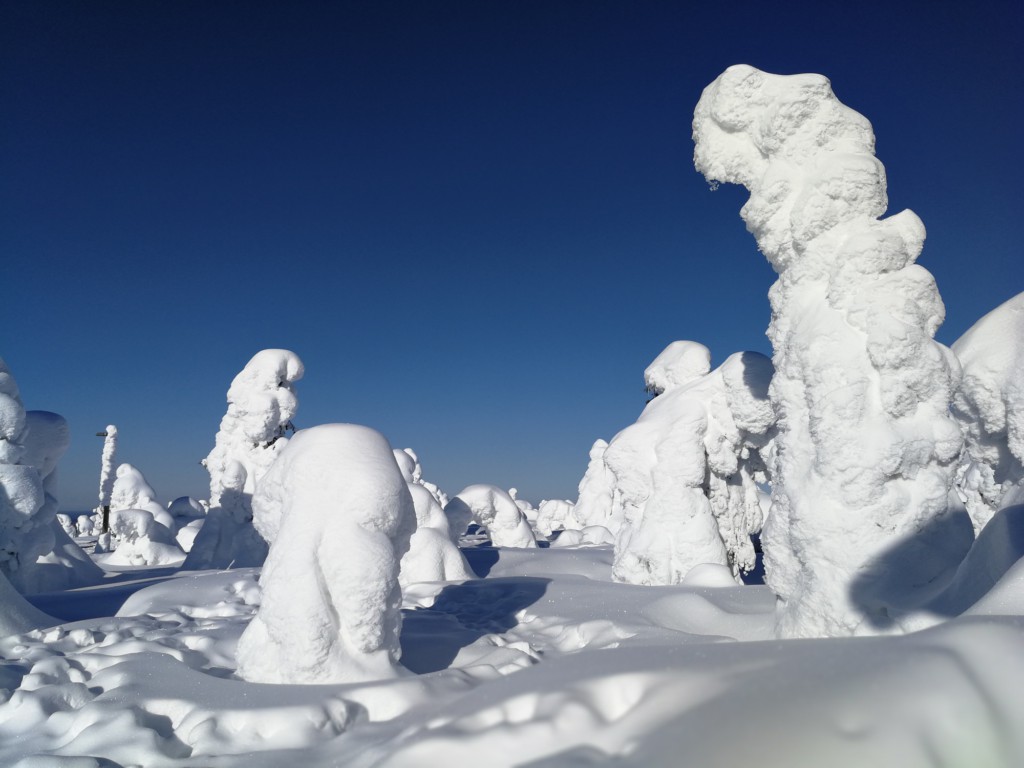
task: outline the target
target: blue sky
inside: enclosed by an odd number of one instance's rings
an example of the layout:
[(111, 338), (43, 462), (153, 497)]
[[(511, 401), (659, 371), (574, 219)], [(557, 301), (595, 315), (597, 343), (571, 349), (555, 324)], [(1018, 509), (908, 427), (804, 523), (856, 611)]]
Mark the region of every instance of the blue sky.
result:
[(982, 314), (1024, 289), (1020, 245), (1023, 8), (1020, 3), (313, 2), (244, 2), (8, 2), (0, 8), (0, 254), (3, 266), (0, 351), (20, 384), (26, 408), (59, 411), (72, 423), (73, 444), (61, 466), (62, 506), (81, 510), (94, 504), (101, 440), (92, 435), (111, 421), (121, 429), (119, 459), (139, 466), (161, 496), (206, 495), (207, 477), (198, 462), (211, 448), (231, 378), (259, 348), (288, 347), (304, 358), (298, 426), (346, 420), (379, 428), (395, 446), (417, 449), (428, 477), (452, 494), (473, 481), (519, 487), (526, 498), (575, 497), (591, 443), (632, 423), (644, 404), (642, 369), (672, 339), (695, 339), (710, 346), (716, 363), (740, 348), (767, 352), (768, 288), (775, 277), (737, 216), (746, 192), (726, 186), (713, 193), (692, 168), (691, 116), (702, 89), (730, 64), (745, 63), (776, 73), (819, 72), (829, 77), (840, 99), (872, 120), (889, 180), (890, 212), (911, 207), (930, 233), (920, 262), (935, 275), (948, 310), (938, 339), (950, 344)]

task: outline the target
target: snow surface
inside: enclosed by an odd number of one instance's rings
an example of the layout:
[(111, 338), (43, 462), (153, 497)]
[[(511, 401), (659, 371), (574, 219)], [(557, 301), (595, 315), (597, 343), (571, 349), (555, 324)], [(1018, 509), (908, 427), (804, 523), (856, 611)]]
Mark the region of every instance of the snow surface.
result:
[[(768, 330), (775, 369), (770, 394), (780, 425), (772, 468), (772, 508), (762, 536), (767, 581), (781, 600), (779, 631), (784, 636), (844, 635), (886, 624), (895, 606), (886, 603), (884, 552), (914, 537), (917, 548), (915, 582), (925, 586), (948, 576), (969, 543), (951, 511), (953, 476), (962, 443), (959, 427), (948, 411), (959, 369), (951, 352), (932, 339), (945, 314), (933, 277), (914, 262), (923, 248), (925, 228), (909, 209), (881, 220), (887, 206), (885, 170), (874, 156), (874, 136), (868, 119), (838, 102), (827, 78), (813, 74), (777, 76), (741, 64), (728, 69), (704, 90), (693, 117), (694, 165), (711, 182), (741, 183), (751, 193), (740, 214), (779, 277), (769, 294), (773, 316)], [(854, 595), (848, 585), (868, 573), (880, 586)], [(941, 529), (946, 535), (917, 536), (923, 529)]]

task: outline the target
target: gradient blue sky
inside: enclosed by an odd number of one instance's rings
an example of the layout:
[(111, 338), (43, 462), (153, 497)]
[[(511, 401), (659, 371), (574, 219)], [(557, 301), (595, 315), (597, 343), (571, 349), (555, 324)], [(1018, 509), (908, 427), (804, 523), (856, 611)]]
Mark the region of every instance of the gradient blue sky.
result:
[(1021, 191), (1024, 111), (1022, 3), (260, 2), (7, 2), (0, 6), (0, 351), (20, 384), (26, 408), (58, 411), (70, 420), (74, 442), (60, 469), (64, 509), (94, 505), (103, 426), (113, 421), (122, 429), (119, 458), (140, 467), (162, 498), (207, 494), (207, 477), (198, 462), (211, 449), (231, 378), (259, 348), (288, 347), (303, 357), (308, 375), (299, 385), (299, 427), (340, 420), (367, 424), (420, 453), (426, 476), (453, 494), (473, 481), (518, 487), (528, 499), (575, 497), (591, 443), (632, 423), (644, 404), (642, 369), (670, 340), (695, 339), (711, 347), (716, 364), (740, 348), (769, 352), (767, 291), (774, 277), (737, 215), (747, 193), (726, 186), (713, 193), (692, 167), (691, 116), (702, 89), (730, 64), (745, 62), (776, 73), (819, 72), (829, 76), (840, 99), (872, 120), (889, 180), (891, 212), (910, 206), (924, 219), (929, 235), (921, 263), (935, 274), (949, 313), (939, 339), (950, 344), (981, 315), (1022, 290)]

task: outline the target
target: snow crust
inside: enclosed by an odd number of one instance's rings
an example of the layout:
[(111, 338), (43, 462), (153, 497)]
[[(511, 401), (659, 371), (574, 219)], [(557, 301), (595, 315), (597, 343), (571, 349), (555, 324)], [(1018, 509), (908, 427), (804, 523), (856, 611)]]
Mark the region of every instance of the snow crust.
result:
[(1007, 494), (1024, 481), (1024, 293), (1020, 293), (984, 316), (951, 346), (962, 367), (962, 378), (953, 400), (953, 412), (966, 436), (957, 479), (976, 532), (980, 531), (1003, 505)]
[[(855, 604), (848, 588), (858, 573), (869, 570), (885, 549), (929, 526), (943, 526), (962, 437), (947, 409), (959, 374), (954, 356), (932, 339), (945, 314), (933, 277), (915, 262), (922, 249), (926, 231), (920, 219), (908, 210), (881, 220), (887, 206), (885, 171), (874, 155), (874, 136), (868, 119), (838, 102), (826, 77), (810, 74), (778, 77), (741, 64), (730, 68), (705, 89), (693, 115), (694, 165), (710, 181), (743, 184), (751, 193), (740, 214), (779, 277), (769, 294), (773, 316), (767, 333), (773, 345), (775, 372), (770, 395), (781, 425), (772, 470), (772, 508), (762, 538), (768, 583), (780, 598), (779, 633), (784, 636), (843, 635), (866, 629), (865, 618), (883, 619), (890, 606)], [(912, 578), (922, 583), (939, 577), (959, 561), (923, 552)]]
[(238, 642), (238, 675), (249, 681), (272, 683), (337, 683), (387, 679), (398, 676), (401, 593), (398, 568), (416, 526), (416, 513), (410, 491), (385, 437), (368, 427), (333, 423), (297, 432), (262, 479), (253, 501), (255, 527), (271, 546), (260, 580), (263, 590), (261, 607)]
[(690, 569), (705, 562), (731, 566), (735, 575), (751, 570), (756, 560), (750, 535), (760, 530), (762, 519), (755, 480), (765, 469), (759, 452), (770, 443), (775, 416), (766, 396), (773, 366), (764, 356), (751, 352), (733, 354), (718, 370), (710, 372), (710, 351), (693, 341), (676, 341), (669, 345), (645, 370), (645, 381), (653, 397), (637, 421), (615, 436), (607, 446), (596, 443), (586, 475), (580, 483), (581, 495), (576, 516), (582, 529), (596, 521), (604, 521), (603, 527), (616, 531), (615, 578), (633, 584), (680, 584)]
[(494, 547), (536, 547), (536, 541), (529, 522), (516, 502), (506, 491), (496, 486), (485, 484), (475, 484), (465, 488), (453, 497), (444, 510), (455, 530), (462, 528), (471, 520), (486, 528)]
[(304, 375), (304, 366), (296, 353), (281, 349), (266, 349), (257, 353), (234, 378), (227, 392), (228, 406), (215, 439), (215, 446), (203, 462), (210, 474), (210, 508), (208, 518), (194, 541), (184, 565), (188, 569), (259, 565), (266, 556), (266, 545), (252, 527), (252, 497), (258, 482), (287, 444), (286, 432), (294, 430), (292, 421), (299, 405), (294, 385)]

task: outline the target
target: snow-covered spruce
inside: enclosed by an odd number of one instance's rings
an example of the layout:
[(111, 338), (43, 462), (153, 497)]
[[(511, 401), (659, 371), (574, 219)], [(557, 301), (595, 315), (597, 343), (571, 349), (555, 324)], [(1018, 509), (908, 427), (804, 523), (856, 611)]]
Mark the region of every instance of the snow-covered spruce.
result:
[(178, 544), (186, 553), (190, 551), (198, 532), (202, 527), (206, 518), (207, 510), (203, 503), (191, 497), (185, 496), (176, 498), (168, 504), (167, 510), (173, 519), (175, 527), (175, 537)]
[(448, 501), (447, 497), (437, 486), (423, 480), (422, 469), (416, 454), (412, 449), (394, 449), (394, 455), (399, 469), (407, 483), (414, 505), (417, 527), (410, 540), (409, 549), (402, 558), (400, 566), (400, 582), (403, 587), (418, 582), (443, 581), (461, 581), (475, 577), (457, 545), (458, 537), (452, 534), (443, 506)]
[(471, 520), (486, 528), (493, 546), (527, 548), (536, 547), (536, 541), (529, 522), (512, 497), (504, 490), (496, 486), (485, 484), (475, 484), (464, 489), (451, 500), (444, 510), (454, 530), (462, 534)]
[(575, 516), (575, 506), (571, 501), (554, 499), (552, 500), (542, 500), (537, 508), (535, 521), (533, 522), (536, 532), (549, 539), (556, 531), (573, 530), (579, 530), (585, 527)]
[(210, 474), (211, 484), (209, 513), (194, 542), (182, 568), (193, 569), (252, 566), (261, 564), (266, 556), (266, 544), (256, 533), (252, 525), (252, 495), (259, 480), (287, 444), (286, 432), (293, 430), (292, 421), (299, 405), (293, 384), (303, 377), (304, 367), (298, 356), (289, 350), (267, 349), (257, 353), (234, 379), (227, 392), (228, 407), (215, 439), (215, 446), (203, 462)]
[(73, 540), (64, 526), (74, 530), (70, 518), (58, 514), (58, 463), (70, 444), (70, 429), (64, 417), (48, 411), (26, 411), (27, 426), (22, 463), (36, 468), (40, 475), (44, 499), (37, 516), (39, 523), (28, 532), (20, 546), (20, 558), (21, 566), (17, 575), (17, 585), (26, 593), (47, 592), (86, 586), (97, 583), (103, 578), (103, 572)]
[[(597, 463), (593, 459), (587, 475), (611, 475), (611, 487), (601, 495), (612, 508), (603, 511), (591, 505), (590, 518), (621, 519), (616, 542), (613, 576), (619, 581), (638, 584), (679, 584), (693, 567), (705, 563), (729, 565), (736, 577), (754, 567), (755, 555), (750, 536), (762, 526), (755, 477), (764, 469), (759, 451), (769, 443), (775, 419), (766, 394), (772, 371), (770, 360), (754, 352), (734, 353), (715, 372), (710, 372), (710, 353), (704, 345), (689, 341), (676, 341), (669, 345), (645, 370), (645, 383), (654, 396), (636, 422), (613, 437)], [(585, 477), (580, 487), (599, 485)]]
[(615, 479), (605, 461), (604, 456), (609, 443), (602, 439), (597, 439), (590, 449), (588, 466), (578, 486), (578, 498), (573, 511), (573, 515), (583, 527), (598, 525), (605, 527), (614, 535), (618, 533), (622, 523), (621, 516), (612, 519), (612, 511), (618, 509), (621, 513), (621, 505), (616, 505), (613, 500)]
[(1007, 493), (1024, 481), (1024, 292), (989, 312), (970, 328), (952, 347), (962, 367), (962, 379), (953, 401), (953, 411), (965, 435), (965, 445), (956, 477), (977, 534), (1002, 506)]
[[(743, 65), (730, 68), (705, 89), (694, 114), (695, 167), (710, 181), (743, 184), (751, 194), (740, 214), (779, 277), (769, 294), (773, 316), (767, 333), (773, 345), (775, 373), (770, 392), (780, 423), (773, 479), (772, 509), (762, 535), (768, 583), (779, 597), (778, 632), (783, 636), (846, 635), (889, 621), (884, 590), (852, 597), (851, 580), (898, 578), (909, 583), (927, 584), (949, 566), (949, 539), (960, 535), (950, 516), (949, 492), (962, 437), (948, 411), (957, 369), (949, 351), (932, 340), (945, 311), (931, 274), (913, 263), (922, 249), (926, 229), (911, 210), (880, 220), (887, 207), (885, 169), (874, 156), (874, 136), (869, 121), (837, 100), (826, 78), (817, 74), (776, 76)], [(879, 555), (899, 541), (916, 535), (915, 554), (887, 573)], [(949, 527), (941, 546), (933, 547), (925, 533)]]
[(163, 526), (173, 535), (176, 529), (174, 518), (158, 500), (156, 493), (147, 481), (140, 470), (126, 462), (118, 466), (110, 497), (111, 512), (131, 509), (148, 511), (155, 522)]
[(239, 640), (237, 655), (239, 674), (248, 681), (275, 683), (341, 683), (393, 678), (402, 672), (398, 665), (401, 595), (398, 566), (416, 526), (413, 500), (387, 440), (373, 429), (349, 424), (330, 424), (297, 432), (259, 484), (253, 502), (255, 527), (271, 546), (261, 576), (262, 606)]

